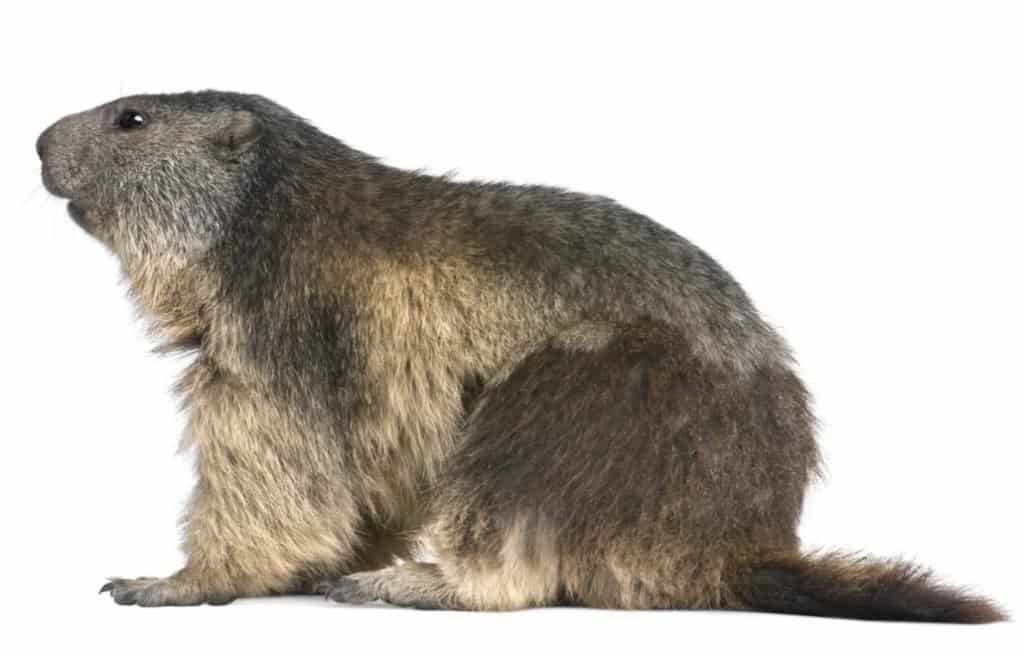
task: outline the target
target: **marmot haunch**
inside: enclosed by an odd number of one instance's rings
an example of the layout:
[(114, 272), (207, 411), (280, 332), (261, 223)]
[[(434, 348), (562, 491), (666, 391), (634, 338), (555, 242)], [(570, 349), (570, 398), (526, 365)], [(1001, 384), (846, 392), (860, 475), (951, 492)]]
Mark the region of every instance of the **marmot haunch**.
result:
[[(240, 596), (319, 592), (348, 604), (379, 600), (416, 608), (505, 609), (560, 605), (612, 608), (723, 608), (871, 619), (988, 623), (1004, 615), (988, 600), (932, 581), (928, 572), (910, 563), (834, 553), (802, 554), (796, 531), (806, 487), (818, 468), (814, 418), (785, 343), (759, 315), (739, 285), (711, 257), (672, 231), (606, 198), (546, 187), (457, 181), (391, 168), (327, 135), (284, 108), (260, 96), (211, 92), (130, 96), (62, 119), (37, 140), (45, 187), (66, 200), (73, 220), (118, 256), (131, 291), (165, 349), (195, 352), (177, 388), (190, 414), (184, 442), (196, 451), (197, 481), (185, 519), (186, 566), (167, 578), (112, 578), (103, 588), (119, 603), (147, 606), (224, 603)], [(438, 562), (411, 560), (419, 540), (428, 540)]]

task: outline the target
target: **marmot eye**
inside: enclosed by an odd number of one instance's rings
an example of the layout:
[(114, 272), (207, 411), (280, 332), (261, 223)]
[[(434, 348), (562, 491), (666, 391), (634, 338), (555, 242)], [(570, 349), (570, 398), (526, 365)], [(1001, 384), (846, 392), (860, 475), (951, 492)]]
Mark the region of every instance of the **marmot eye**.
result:
[(146, 122), (145, 116), (139, 112), (134, 110), (123, 110), (118, 116), (116, 122), (117, 127), (128, 130), (143, 127)]

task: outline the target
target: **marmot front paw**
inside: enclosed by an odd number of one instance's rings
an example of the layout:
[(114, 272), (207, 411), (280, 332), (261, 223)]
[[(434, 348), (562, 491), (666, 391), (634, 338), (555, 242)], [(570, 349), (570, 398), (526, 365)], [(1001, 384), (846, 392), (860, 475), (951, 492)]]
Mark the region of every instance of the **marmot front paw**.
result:
[(145, 577), (135, 578), (111, 578), (100, 589), (100, 593), (109, 592), (116, 603), (123, 605), (137, 605), (146, 607), (161, 606), (185, 606), (206, 603), (212, 605), (222, 605), (232, 602), (236, 597), (228, 594), (211, 594), (202, 590), (201, 586), (180, 576), (176, 575), (164, 578)]

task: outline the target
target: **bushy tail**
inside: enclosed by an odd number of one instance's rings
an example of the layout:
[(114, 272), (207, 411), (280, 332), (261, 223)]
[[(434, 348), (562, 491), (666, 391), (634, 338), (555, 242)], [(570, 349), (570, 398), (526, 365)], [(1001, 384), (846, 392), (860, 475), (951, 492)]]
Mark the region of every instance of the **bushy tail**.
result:
[(784, 556), (767, 560), (735, 572), (731, 587), (735, 599), (747, 609), (769, 612), (869, 620), (966, 623), (988, 623), (1007, 619), (1003, 612), (990, 601), (957, 588), (935, 582), (929, 571), (913, 564), (897, 560), (879, 560), (834, 552), (820, 554)]

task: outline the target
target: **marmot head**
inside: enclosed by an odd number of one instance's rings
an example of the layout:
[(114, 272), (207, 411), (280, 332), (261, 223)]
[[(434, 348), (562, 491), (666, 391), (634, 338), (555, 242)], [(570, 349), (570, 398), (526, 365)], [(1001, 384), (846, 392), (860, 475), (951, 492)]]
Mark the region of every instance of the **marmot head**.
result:
[(69, 200), (69, 213), (78, 224), (124, 259), (163, 254), (187, 259), (213, 245), (226, 223), (243, 211), (242, 204), (251, 200), (253, 187), (259, 183), (267, 138), (266, 122), (292, 116), (285, 109), (259, 96), (207, 91), (170, 95), (141, 95), (122, 98), (87, 111), (67, 116), (46, 129), (37, 140), (44, 185), (51, 193)]

